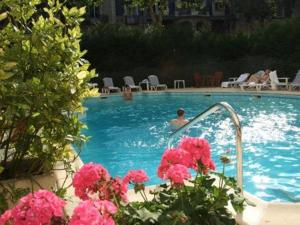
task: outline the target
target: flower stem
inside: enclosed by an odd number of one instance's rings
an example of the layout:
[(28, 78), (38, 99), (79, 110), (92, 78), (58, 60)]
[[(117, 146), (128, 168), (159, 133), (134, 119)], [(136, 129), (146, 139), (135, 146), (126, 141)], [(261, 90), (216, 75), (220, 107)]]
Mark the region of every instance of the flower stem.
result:
[(147, 196), (144, 189), (142, 191), (145, 197), (145, 201), (149, 202), (148, 201)]
[(139, 192), (142, 197), (145, 203), (147, 201), (145, 195), (145, 193), (144, 195), (142, 190), (139, 191)]

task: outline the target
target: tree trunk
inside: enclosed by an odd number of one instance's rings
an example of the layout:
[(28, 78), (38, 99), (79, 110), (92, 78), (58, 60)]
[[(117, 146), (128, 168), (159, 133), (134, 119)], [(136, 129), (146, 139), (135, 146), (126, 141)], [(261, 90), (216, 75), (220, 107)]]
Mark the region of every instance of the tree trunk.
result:
[(156, 14), (153, 9), (153, 5), (150, 5), (149, 7), (148, 5), (150, 16), (154, 25), (162, 26), (162, 18), (161, 16)]

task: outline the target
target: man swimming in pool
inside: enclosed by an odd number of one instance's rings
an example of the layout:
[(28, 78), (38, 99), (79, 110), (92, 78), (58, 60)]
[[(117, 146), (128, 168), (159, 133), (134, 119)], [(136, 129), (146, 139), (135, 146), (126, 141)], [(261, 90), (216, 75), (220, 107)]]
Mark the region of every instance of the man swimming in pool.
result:
[(185, 112), (183, 108), (179, 108), (177, 111), (177, 119), (172, 119), (170, 122), (171, 125), (178, 127), (180, 127), (188, 123), (189, 122), (186, 118), (185, 120)]

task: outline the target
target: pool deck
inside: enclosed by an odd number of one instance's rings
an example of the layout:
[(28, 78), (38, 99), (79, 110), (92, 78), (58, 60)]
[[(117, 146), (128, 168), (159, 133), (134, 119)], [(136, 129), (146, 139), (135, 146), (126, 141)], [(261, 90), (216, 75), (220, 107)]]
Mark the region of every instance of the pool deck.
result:
[[(176, 89), (170, 88), (166, 90), (154, 91), (147, 91), (143, 90), (142, 92), (137, 92), (140, 93), (146, 93), (150, 94), (161, 93), (175, 93), (173, 92), (180, 93), (226, 93), (239, 94), (262, 95), (276, 95), (295, 96), (299, 96), (300, 98), (300, 91), (299, 89), (291, 91), (285, 89), (283, 90), (264, 90), (258, 91), (255, 89), (247, 89), (244, 91), (239, 88), (229, 88), (213, 87), (195, 88), (192, 87), (188, 88), (180, 88)], [(108, 96), (113, 96), (123, 94), (121, 93), (113, 93), (109, 94), (105, 93), (101, 93), (101, 96), (105, 97)]]
[[(263, 94), (271, 95), (269, 94), (283, 95), (300, 96), (300, 90), (295, 90), (291, 91), (285, 90), (266, 90), (256, 91), (256, 89), (247, 89), (243, 91), (239, 88), (227, 88), (215, 87), (199, 88), (195, 88), (191, 87), (189, 88), (185, 88), (175, 89), (171, 88), (166, 90), (158, 91), (156, 92), (174, 92), (183, 93), (181, 92), (188, 93), (233, 93), (231, 94), (238, 93), (248, 94), (259, 95), (265, 95)], [(155, 93), (155, 91), (142, 91), (145, 93)]]
[[(247, 206), (242, 216), (242, 220), (237, 219), (239, 224), (240, 225), (300, 225), (300, 203), (290, 203), (268, 202), (262, 200), (246, 192), (244, 192), (245, 197), (253, 203), (255, 204), (255, 207), (251, 206)], [(252, 90), (243, 91), (238, 88), (187, 88), (183, 89), (169, 89), (165, 91), (159, 91), (162, 92), (186, 92), (197, 93), (195, 92), (204, 93), (240, 93), (260, 95), (267, 94), (285, 95), (294, 96), (300, 96), (300, 91), (291, 91), (281, 90), (277, 91), (265, 90), (260, 91)], [(70, 187), (68, 191), (68, 196), (73, 200), (67, 204), (66, 211), (70, 216), (73, 209), (79, 201), (75, 196), (73, 187)], [(142, 199), (139, 195), (135, 194), (133, 190), (128, 190), (129, 201), (142, 201)], [(150, 199), (151, 197), (150, 190), (156, 187), (153, 186), (148, 186), (145, 190)], [(83, 165), (79, 158), (79, 162), (76, 166), (77, 169)], [(147, 91), (143, 93), (153, 93), (157, 93), (152, 91)], [(68, 182), (72, 182), (71, 180)]]
[[(254, 94), (274, 94), (287, 95), (300, 96), (300, 91), (298, 90), (289, 91), (287, 90), (266, 90), (256, 91), (256, 89), (247, 89), (244, 91), (243, 91), (239, 88), (227, 88), (215, 87), (211, 87), (209, 88), (190, 88), (172, 89), (168, 89), (165, 91), (160, 91), (163, 92), (188, 92), (195, 93), (193, 92), (208, 93), (235, 93)], [(150, 90), (149, 93), (151, 92)]]

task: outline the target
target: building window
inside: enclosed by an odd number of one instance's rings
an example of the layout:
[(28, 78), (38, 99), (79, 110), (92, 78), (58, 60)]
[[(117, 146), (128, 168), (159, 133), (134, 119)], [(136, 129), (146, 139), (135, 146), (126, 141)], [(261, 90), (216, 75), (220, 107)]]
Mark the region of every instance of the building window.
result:
[(122, 0), (115, 0), (116, 15), (117, 16), (123, 16), (124, 14), (124, 1)]
[(224, 3), (221, 1), (216, 1), (215, 4), (215, 10), (218, 11), (223, 11), (225, 7), (224, 8)]

